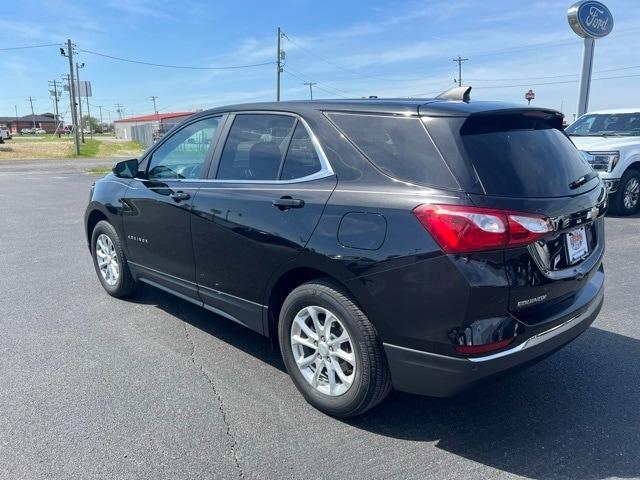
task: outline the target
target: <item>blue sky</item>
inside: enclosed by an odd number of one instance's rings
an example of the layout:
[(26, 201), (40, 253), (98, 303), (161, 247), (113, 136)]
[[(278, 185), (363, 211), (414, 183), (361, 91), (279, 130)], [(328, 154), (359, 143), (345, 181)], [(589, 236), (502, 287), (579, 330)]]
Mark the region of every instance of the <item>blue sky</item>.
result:
[[(317, 98), (358, 97), (365, 95), (392, 96), (430, 96), (453, 85), (458, 66), (450, 59), (459, 54), (470, 59), (463, 65), (463, 82), (474, 87), (472, 98), (524, 102), (524, 91), (534, 88), (537, 105), (561, 109), (570, 117), (575, 111), (582, 42), (569, 28), (565, 12), (572, 0), (394, 1), (379, 0), (361, 1), (332, 0), (242, 1), (111, 0), (77, 2), (52, 0), (36, 2), (26, 0), (14, 3), (0, 15), (0, 48), (38, 44), (61, 43), (70, 37), (79, 49), (154, 63), (207, 67), (274, 62), (276, 29), (279, 25), (287, 35), (282, 44), (287, 56), (282, 81), (282, 99), (309, 98), (304, 81), (318, 81), (314, 93)], [(93, 83), (92, 105), (104, 105), (104, 117), (116, 117), (114, 103), (124, 104), (125, 115), (153, 113), (149, 95), (157, 95), (160, 111), (182, 111), (243, 102), (275, 99), (275, 66), (271, 64), (252, 68), (220, 71), (160, 68), (117, 61), (81, 51), (78, 59), (86, 64), (80, 75)], [(640, 106), (640, 0), (606, 0), (616, 20), (613, 34), (596, 42), (594, 78), (591, 95), (590, 109)], [(13, 114), (15, 104), (20, 114), (28, 114), (27, 96), (34, 96), (36, 112), (52, 111), (46, 83), (68, 72), (67, 61), (54, 46), (35, 49), (0, 51), (0, 116)]]

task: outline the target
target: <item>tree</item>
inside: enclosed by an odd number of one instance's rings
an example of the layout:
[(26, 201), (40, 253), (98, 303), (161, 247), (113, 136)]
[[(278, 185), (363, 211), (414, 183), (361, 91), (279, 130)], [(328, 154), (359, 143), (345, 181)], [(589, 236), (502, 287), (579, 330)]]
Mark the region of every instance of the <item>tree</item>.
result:
[(100, 130), (99, 120), (91, 116), (86, 115), (82, 117), (82, 121), (84, 128), (90, 128), (92, 132), (99, 132)]

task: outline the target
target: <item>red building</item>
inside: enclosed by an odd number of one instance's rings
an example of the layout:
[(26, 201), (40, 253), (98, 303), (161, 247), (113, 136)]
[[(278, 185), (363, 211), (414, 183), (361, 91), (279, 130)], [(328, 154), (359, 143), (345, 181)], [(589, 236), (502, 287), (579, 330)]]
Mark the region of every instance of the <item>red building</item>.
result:
[(16, 118), (17, 117), (0, 117), (0, 126), (9, 128), (12, 134), (19, 134), (22, 129), (40, 128), (44, 130), (48, 133), (55, 133), (56, 129), (56, 126), (63, 127), (60, 121), (57, 122), (53, 113), (45, 113), (38, 115), (29, 115)]

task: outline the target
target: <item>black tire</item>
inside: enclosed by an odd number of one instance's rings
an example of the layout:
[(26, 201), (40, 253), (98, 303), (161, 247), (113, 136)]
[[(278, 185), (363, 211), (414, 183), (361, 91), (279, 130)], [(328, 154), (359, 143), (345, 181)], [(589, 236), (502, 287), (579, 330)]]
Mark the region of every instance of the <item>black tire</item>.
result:
[[(336, 417), (351, 417), (359, 415), (373, 407), (384, 399), (391, 389), (391, 380), (388, 366), (381, 342), (374, 327), (363, 312), (346, 292), (342, 288), (327, 280), (316, 280), (297, 287), (285, 299), (280, 314), (278, 328), (279, 341), (285, 366), (295, 385), (309, 403), (319, 410)], [(337, 396), (330, 396), (319, 391), (310, 385), (297, 366), (291, 344), (291, 327), (296, 314), (308, 306), (318, 306), (329, 310), (337, 316), (351, 337), (357, 366), (355, 370), (353, 382), (346, 392)]]
[[(140, 282), (136, 282), (131, 274), (122, 246), (120, 239), (114, 227), (108, 221), (100, 221), (96, 225), (92, 233), (91, 242), (91, 249), (94, 265), (98, 278), (106, 292), (113, 297), (122, 298), (130, 296), (138, 292), (141, 286)], [(110, 285), (101, 274), (96, 253), (96, 248), (98, 237), (103, 234), (107, 236), (113, 244), (119, 267), (119, 275), (117, 280), (114, 285)]]
[(633, 169), (628, 169), (622, 176), (617, 192), (613, 196), (610, 203), (610, 208), (611, 212), (618, 215), (627, 216), (634, 214), (640, 209), (640, 200), (636, 200), (636, 204), (629, 208), (626, 206), (624, 200), (625, 192), (631, 181), (634, 180), (640, 184), (640, 171)]

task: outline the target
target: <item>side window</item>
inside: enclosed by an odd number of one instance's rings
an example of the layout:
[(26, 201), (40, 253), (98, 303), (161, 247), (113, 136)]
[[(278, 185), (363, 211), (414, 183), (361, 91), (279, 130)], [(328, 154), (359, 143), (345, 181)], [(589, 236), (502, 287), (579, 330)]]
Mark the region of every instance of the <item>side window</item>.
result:
[(308, 132), (300, 121), (297, 125), (286, 155), (280, 179), (287, 180), (302, 178), (313, 174), (321, 170), (321, 164), (314, 146)]
[(204, 163), (212, 141), (220, 121), (220, 117), (204, 119), (191, 124), (174, 133), (157, 149), (153, 152), (150, 162), (147, 177), (151, 179), (186, 179), (201, 178), (201, 170)]
[(238, 114), (235, 118), (224, 147), (220, 160), (216, 179), (228, 180), (277, 180), (278, 174), (283, 155), (288, 145), (295, 118), (291, 116), (268, 114)]

